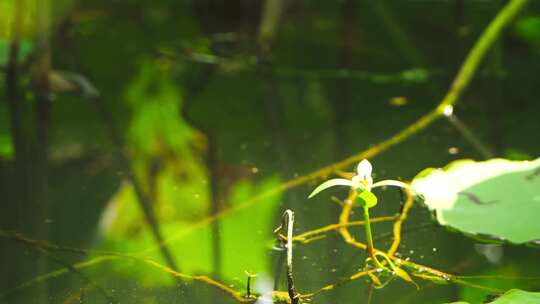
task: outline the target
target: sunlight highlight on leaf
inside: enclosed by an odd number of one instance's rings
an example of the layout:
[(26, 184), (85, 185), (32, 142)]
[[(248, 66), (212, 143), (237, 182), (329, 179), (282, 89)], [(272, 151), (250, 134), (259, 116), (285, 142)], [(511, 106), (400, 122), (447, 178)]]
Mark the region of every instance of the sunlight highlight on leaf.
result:
[(540, 212), (540, 159), (533, 161), (511, 161), (503, 159), (493, 159), (483, 162), (476, 162), (469, 160), (463, 160), (452, 162), (443, 169), (427, 169), (420, 173), (412, 182), (413, 189), (425, 197), (425, 204), (436, 212), (438, 222), (443, 225), (447, 225), (467, 233), (489, 235), (496, 238), (516, 243), (524, 243), (540, 239), (540, 222), (537, 217)]

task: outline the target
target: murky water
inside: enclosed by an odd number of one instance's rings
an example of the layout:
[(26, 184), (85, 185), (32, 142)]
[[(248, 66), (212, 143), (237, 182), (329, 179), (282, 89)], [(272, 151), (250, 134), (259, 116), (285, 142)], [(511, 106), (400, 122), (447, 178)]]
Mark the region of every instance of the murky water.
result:
[[(235, 303), (246, 297), (248, 276), (253, 275), (248, 293), (255, 295), (287, 290), (286, 247), (273, 234), (287, 208), (295, 212), (294, 236), (339, 222), (347, 188), (327, 190), (308, 201), (307, 196), (321, 181), (355, 169), (356, 160), (335, 171), (313, 172), (368, 149), (375, 179), (410, 180), (425, 167), (441, 167), (455, 159), (497, 157), (526, 160), (538, 156), (538, 66), (538, 2), (530, 3), (525, 13), (507, 27), (502, 39), (487, 56), (453, 110), (459, 123), (440, 117), (395, 145), (369, 151), (432, 110), (440, 103), (470, 48), (502, 6), (502, 1), (340, 1), (202, 1), (109, 2), (45, 1), (51, 7), (49, 19), (40, 3), (29, 1), (17, 8), (12, 0), (0, 5), (0, 55), (2, 98), (0, 105), (0, 303)], [(465, 300), (475, 304), (498, 291), (519, 288), (532, 291), (540, 289), (537, 247), (488, 244), (436, 224), (433, 214), (416, 199), (403, 224), (398, 259), (419, 264), (413, 285), (397, 275), (382, 288), (375, 289), (369, 276), (355, 277), (365, 267), (366, 251), (347, 244), (337, 229), (293, 245), (293, 270), (295, 287), (302, 296), (332, 286), (312, 298), (312, 303), (436, 303)], [(403, 207), (404, 195), (390, 187), (376, 190), (380, 202), (370, 210), (372, 219), (399, 214)], [(393, 243), (393, 222), (375, 222), (371, 224), (375, 247), (385, 251)], [(427, 267), (463, 277), (469, 286), (434, 278)], [(348, 228), (352, 238), (365, 243), (363, 225)], [(7, 60), (15, 41), (19, 41), (18, 62)], [(358, 207), (351, 212), (350, 222), (364, 219)], [(286, 293), (274, 293), (286, 300)]]

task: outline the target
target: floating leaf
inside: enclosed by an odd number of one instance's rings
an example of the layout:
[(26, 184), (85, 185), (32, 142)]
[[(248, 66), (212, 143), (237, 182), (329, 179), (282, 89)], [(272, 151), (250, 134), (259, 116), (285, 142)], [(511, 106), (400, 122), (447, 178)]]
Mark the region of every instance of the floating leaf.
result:
[(540, 159), (533, 161), (511, 161), (503, 159), (494, 159), (482, 162), (477, 162), (470, 160), (462, 160), (451, 163), (444, 169), (427, 169), (423, 171), (413, 180), (412, 185), (414, 190), (424, 196), (426, 205), (431, 209), (435, 210), (437, 219), (440, 224), (449, 226), (466, 233), (489, 235), (515, 243), (524, 243), (540, 239), (540, 221), (538, 217), (540, 213)]
[[(486, 303), (497, 304), (535, 304), (540, 303), (540, 292), (533, 292), (525, 291), (517, 289), (511, 289), (502, 295), (491, 302)], [(470, 303), (461, 301), (459, 302), (454, 302), (449, 304), (468, 304)]]
[[(465, 276), (460, 279), (482, 286), (488, 286), (493, 289), (504, 290), (516, 289), (527, 290), (537, 290), (539, 279), (524, 274), (531, 274), (540, 272), (540, 266), (537, 262), (538, 258), (533, 254), (529, 256), (517, 256), (515, 257), (507, 256), (503, 264), (499, 265), (485, 265), (483, 270), (476, 272), (474, 276), (469, 277)], [(470, 286), (467, 284), (461, 284), (459, 287), (459, 299), (472, 303), (481, 303), (489, 297), (493, 300), (493, 292), (485, 289), (480, 289), (475, 286)]]
[(508, 304), (512, 303), (527, 304), (535, 304), (540, 302), (540, 292), (530, 292), (517, 289), (513, 289), (508, 291), (500, 297), (499, 297), (494, 301), (490, 303), (495, 304)]

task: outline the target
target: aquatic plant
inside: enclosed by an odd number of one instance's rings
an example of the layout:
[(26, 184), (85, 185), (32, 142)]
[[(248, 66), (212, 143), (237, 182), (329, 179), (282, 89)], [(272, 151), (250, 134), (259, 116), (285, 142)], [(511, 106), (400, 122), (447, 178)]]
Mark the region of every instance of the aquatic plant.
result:
[(403, 182), (396, 180), (384, 180), (373, 183), (372, 172), (373, 168), (371, 163), (366, 159), (364, 159), (357, 164), (357, 174), (350, 179), (337, 178), (328, 180), (324, 182), (314, 189), (308, 197), (311, 198), (326, 189), (336, 186), (349, 186), (353, 200), (347, 200), (346, 203), (351, 203), (354, 201), (360, 204), (364, 212), (366, 242), (367, 244), (367, 252), (369, 256), (368, 261), (373, 261), (378, 268), (388, 270), (382, 263), (377, 260), (377, 256), (382, 256), (392, 266), (392, 262), (386, 257), (384, 253), (376, 252), (374, 250), (370, 221), (369, 209), (377, 205), (378, 200), (372, 189), (379, 187), (392, 186), (407, 189), (411, 189), (409, 185)]

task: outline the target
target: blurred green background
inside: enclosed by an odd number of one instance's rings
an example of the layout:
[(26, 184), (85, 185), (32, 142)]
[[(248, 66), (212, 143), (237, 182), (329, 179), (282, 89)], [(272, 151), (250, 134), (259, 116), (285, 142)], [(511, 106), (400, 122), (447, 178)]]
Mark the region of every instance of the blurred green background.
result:
[[(272, 195), (257, 197), (286, 181), (345, 158), (386, 139), (435, 107), (444, 95), (471, 46), (506, 1), (429, 0), (425, 1), (200, 0), (92, 1), (58, 0), (5, 0), (0, 3), (0, 224), (0, 303), (201, 303), (235, 303), (222, 293), (200, 282), (172, 279), (171, 275), (129, 258), (108, 259), (77, 270), (69, 265), (93, 259), (104, 251), (154, 259), (190, 275), (207, 275), (239, 290), (245, 290), (246, 271), (257, 273), (256, 289), (271, 290), (282, 266), (282, 252), (273, 247), (273, 229), (281, 222), (281, 213), (288, 207), (296, 212), (295, 233), (336, 223), (340, 207), (329, 200), (332, 195), (343, 198), (346, 191), (335, 190), (308, 201), (306, 196), (320, 180)], [(540, 2), (531, 0), (486, 57), (454, 113), (488, 149), (489, 155), (478, 150), (444, 119), (372, 159), (377, 177), (410, 179), (425, 167), (442, 166), (455, 159), (493, 156), (527, 160), (538, 156), (540, 125)], [(453, 273), (468, 275), (498, 274), (514, 278), (475, 280), (479, 284), (501, 288), (540, 289), (540, 281), (519, 279), (540, 274), (538, 250), (524, 246), (486, 246), (435, 224), (428, 210), (415, 206), (406, 224), (401, 253), (418, 262)], [(323, 240), (295, 247), (295, 280), (300, 291), (309, 292), (354, 273), (363, 267), (364, 253), (346, 246), (339, 236), (331, 233)], [(422, 282), (420, 290), (397, 280), (373, 295), (372, 303), (443, 303), (461, 299), (480, 304), (487, 293), (476, 289)], [(313, 303), (366, 303), (368, 283), (360, 279), (313, 299)], [(372, 216), (390, 215), (399, 211), (399, 192), (386, 191)], [(11, 237), (15, 233), (65, 247), (45, 252)], [(378, 248), (391, 243), (391, 224), (378, 224), (373, 227)], [(68, 272), (27, 286), (22, 284), (59, 268)], [(283, 276), (276, 287), (286, 290)], [(90, 249), (85, 254), (68, 248)], [(208, 220), (225, 211), (218, 220)]]

